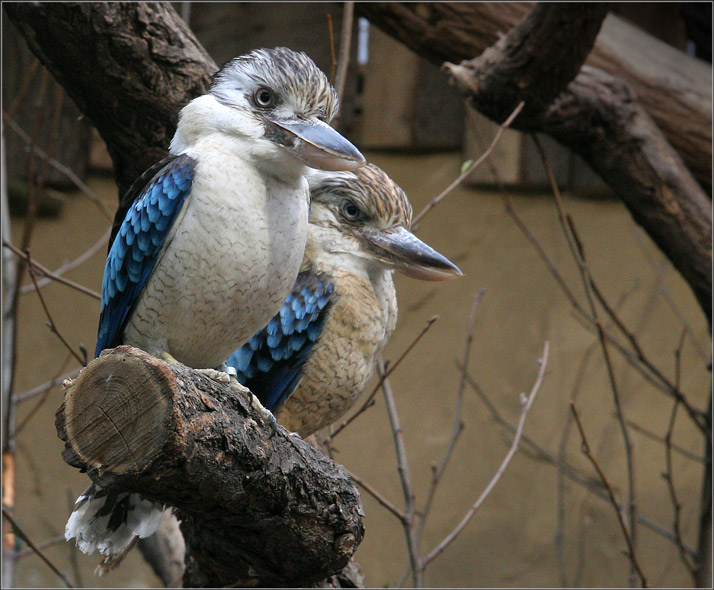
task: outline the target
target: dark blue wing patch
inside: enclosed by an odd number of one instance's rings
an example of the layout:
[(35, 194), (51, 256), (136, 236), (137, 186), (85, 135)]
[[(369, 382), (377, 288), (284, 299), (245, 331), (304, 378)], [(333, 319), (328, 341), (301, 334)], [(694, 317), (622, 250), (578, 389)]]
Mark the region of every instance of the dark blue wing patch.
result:
[(292, 291), (278, 313), (270, 321), (266, 327), (256, 333), (246, 344), (231, 355), (226, 364), (236, 369), (238, 381), (250, 389), (267, 409), (275, 411), (285, 403), (298, 384), (309, 356), (319, 338), (327, 315), (335, 297), (334, 288), (327, 275), (307, 271), (299, 274)]
[(115, 235), (106, 261), (102, 289), (101, 312), (95, 357), (104, 349), (121, 344), (124, 327), (153, 269), (167, 234), (191, 189), (196, 162), (188, 156), (180, 155), (172, 159), (153, 176), (139, 196), (129, 207), (122, 223)]

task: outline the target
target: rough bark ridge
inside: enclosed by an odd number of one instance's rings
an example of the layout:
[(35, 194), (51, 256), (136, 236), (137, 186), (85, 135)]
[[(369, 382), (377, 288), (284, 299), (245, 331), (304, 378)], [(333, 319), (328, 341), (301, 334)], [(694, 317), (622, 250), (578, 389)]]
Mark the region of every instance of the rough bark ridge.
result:
[(68, 463), (85, 471), (98, 485), (136, 492), (176, 507), (186, 543), (185, 586), (310, 585), (344, 569), (363, 536), (362, 513), (359, 494), (345, 470), (305, 442), (279, 427), (275, 435), (244, 395), (181, 364), (168, 364), (132, 347), (122, 346), (103, 352), (67, 388), (64, 401), (57, 413), (57, 431), (66, 444), (63, 456)]
[[(475, 108), (496, 121), (504, 121), (521, 99), (528, 105), (511, 126), (522, 131), (547, 133), (583, 157), (610, 185), (627, 206), (636, 222), (643, 226), (691, 286), (706, 316), (711, 324), (712, 233), (710, 201), (677, 154), (668, 143), (626, 83), (596, 68), (580, 66), (597, 31), (592, 25), (601, 21), (605, 14), (597, 10), (601, 5), (540, 4), (517, 26), (479, 57), (456, 65), (447, 63), (444, 67)], [(563, 60), (554, 59), (555, 54), (577, 47)], [(569, 84), (568, 77), (579, 70), (580, 74)]]
[(7, 14), (22, 33), (31, 48), (97, 129), (105, 141), (114, 164), (114, 172), (120, 195), (148, 168), (165, 156), (176, 126), (178, 112), (187, 102), (205, 92), (216, 65), (169, 3), (62, 3), (2, 3)]
[[(654, 120), (706, 191), (712, 192), (712, 72), (710, 64), (689, 57), (613, 15), (609, 15), (586, 62), (628, 82), (644, 108)], [(438, 65), (447, 61), (454, 62), (471, 59), (479, 55), (524, 18), (536, 4), (525, 2), (422, 2), (408, 3), (386, 2), (357, 2), (356, 12), (424, 58)], [(561, 57), (567, 57), (571, 48), (567, 48)]]

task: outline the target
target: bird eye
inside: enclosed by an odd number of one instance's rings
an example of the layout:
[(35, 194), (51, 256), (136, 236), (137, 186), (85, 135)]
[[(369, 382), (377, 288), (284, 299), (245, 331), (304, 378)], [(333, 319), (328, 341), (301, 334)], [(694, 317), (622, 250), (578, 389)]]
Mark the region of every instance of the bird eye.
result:
[(254, 96), (256, 102), (258, 106), (265, 107), (271, 106), (274, 102), (274, 94), (270, 89), (266, 88), (259, 88), (256, 92)]
[(362, 213), (359, 207), (352, 202), (348, 201), (342, 205), (342, 212), (345, 217), (349, 220), (356, 220), (360, 217)]

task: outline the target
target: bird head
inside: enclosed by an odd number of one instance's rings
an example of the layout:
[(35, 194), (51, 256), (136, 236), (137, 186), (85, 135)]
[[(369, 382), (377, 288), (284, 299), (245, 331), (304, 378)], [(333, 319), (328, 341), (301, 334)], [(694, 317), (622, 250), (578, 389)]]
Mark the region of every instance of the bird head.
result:
[(395, 269), (413, 278), (436, 281), (452, 279), (463, 276), (458, 267), (418, 238), (409, 230), (412, 216), (412, 207), (404, 191), (379, 168), (370, 163), (363, 167), (352, 171), (331, 173), (315, 172), (308, 177), (312, 201), (310, 217), (310, 247), (322, 249), (333, 255), (348, 256), (368, 264)]
[[(186, 123), (185, 127), (204, 124), (207, 132), (218, 132), (251, 140), (251, 155), (264, 162), (275, 162), (278, 166), (283, 165), (285, 151), (310, 167), (322, 170), (349, 170), (363, 165), (365, 161), (361, 152), (328, 124), (337, 112), (338, 100), (337, 95), (324, 74), (306, 54), (280, 47), (273, 49), (259, 49), (229, 61), (215, 74), (208, 93), (192, 101), (181, 113), (180, 124)], [(188, 144), (189, 129), (179, 141)], [(194, 111), (204, 114), (204, 118), (192, 116)]]

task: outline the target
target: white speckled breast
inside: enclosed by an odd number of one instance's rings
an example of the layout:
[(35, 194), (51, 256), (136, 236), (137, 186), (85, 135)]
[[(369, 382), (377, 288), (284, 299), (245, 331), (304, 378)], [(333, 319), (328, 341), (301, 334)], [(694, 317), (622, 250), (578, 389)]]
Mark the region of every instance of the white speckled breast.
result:
[(289, 293), (297, 276), (305, 247), (308, 219), (308, 189), (303, 177), (297, 177), (293, 186), (262, 174), (252, 165), (235, 156), (225, 144), (217, 141), (201, 144), (191, 194), (172, 228), (159, 261), (126, 327), (124, 341), (156, 354), (166, 351), (182, 363), (195, 368), (218, 367), (276, 313)]

